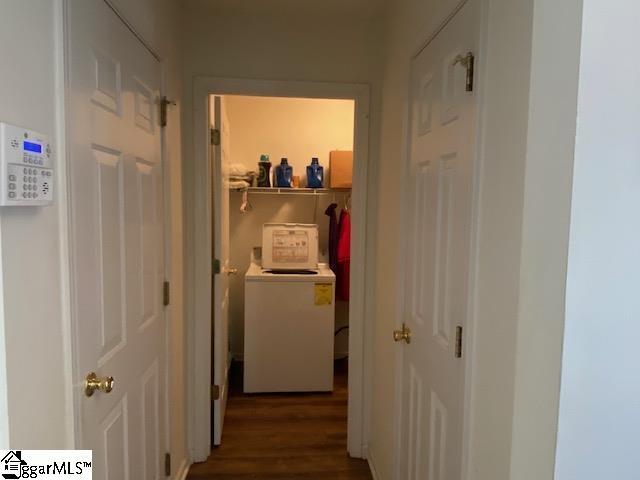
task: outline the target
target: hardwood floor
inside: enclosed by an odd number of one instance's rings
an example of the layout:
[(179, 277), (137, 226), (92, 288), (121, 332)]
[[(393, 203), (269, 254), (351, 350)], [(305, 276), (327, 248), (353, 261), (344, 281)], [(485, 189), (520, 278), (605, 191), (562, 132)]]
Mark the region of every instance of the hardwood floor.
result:
[(232, 366), (230, 389), (223, 434), (223, 445), (214, 449), (206, 462), (192, 465), (187, 480), (223, 479), (227, 480), (246, 479), (322, 479), (343, 480), (372, 478), (366, 461), (348, 458), (346, 451), (347, 425), (347, 380), (346, 361), (337, 361), (334, 392), (326, 394), (263, 394), (243, 395), (242, 390), (242, 375), (240, 363)]

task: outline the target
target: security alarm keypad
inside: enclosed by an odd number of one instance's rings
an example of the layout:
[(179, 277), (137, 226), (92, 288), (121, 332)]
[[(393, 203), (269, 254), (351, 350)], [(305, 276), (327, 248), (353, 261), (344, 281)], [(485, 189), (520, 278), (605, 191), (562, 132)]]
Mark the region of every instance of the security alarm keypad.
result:
[(39, 133), (5, 123), (0, 122), (0, 206), (29, 206), (50, 205), (53, 200), (53, 170), (52, 149), (48, 137)]

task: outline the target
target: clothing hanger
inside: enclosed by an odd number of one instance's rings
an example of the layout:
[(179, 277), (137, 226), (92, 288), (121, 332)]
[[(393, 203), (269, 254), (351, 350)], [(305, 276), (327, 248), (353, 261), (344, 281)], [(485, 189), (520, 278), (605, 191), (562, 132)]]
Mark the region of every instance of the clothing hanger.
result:
[(345, 195), (345, 201), (343, 209), (348, 212), (350, 212), (351, 195), (347, 195), (346, 197)]
[(241, 213), (246, 213), (252, 210), (253, 207), (249, 201), (248, 194), (248, 190), (244, 188), (243, 192), (242, 205), (241, 203), (240, 209)]

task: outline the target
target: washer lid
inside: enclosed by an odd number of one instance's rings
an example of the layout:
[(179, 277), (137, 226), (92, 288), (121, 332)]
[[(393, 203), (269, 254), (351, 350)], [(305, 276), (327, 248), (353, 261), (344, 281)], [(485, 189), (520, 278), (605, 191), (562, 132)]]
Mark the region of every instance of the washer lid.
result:
[(279, 272), (275, 273), (269, 269), (263, 269), (262, 266), (256, 263), (252, 263), (246, 273), (245, 278), (246, 281), (264, 281), (287, 282), (299, 282), (322, 283), (335, 283), (335, 275), (328, 266), (327, 264), (318, 264), (319, 269), (313, 270), (314, 274), (302, 273), (283, 273)]

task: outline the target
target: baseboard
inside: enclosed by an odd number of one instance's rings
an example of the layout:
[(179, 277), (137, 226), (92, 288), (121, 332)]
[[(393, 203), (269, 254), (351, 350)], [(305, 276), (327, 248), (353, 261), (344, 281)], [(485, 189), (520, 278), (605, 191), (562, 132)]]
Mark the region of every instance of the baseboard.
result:
[(370, 469), (373, 480), (381, 480), (381, 477), (378, 475), (377, 470), (375, 466), (375, 461), (369, 449), (367, 449), (366, 456), (367, 461)]
[(173, 480), (185, 480), (188, 474), (190, 466), (189, 462), (185, 458), (173, 477)]
[(363, 459), (367, 459), (369, 454), (369, 451), (368, 444), (364, 443), (362, 446), (362, 457)]

